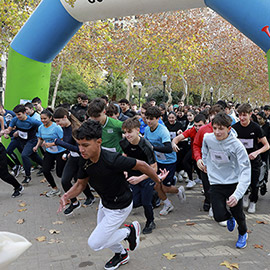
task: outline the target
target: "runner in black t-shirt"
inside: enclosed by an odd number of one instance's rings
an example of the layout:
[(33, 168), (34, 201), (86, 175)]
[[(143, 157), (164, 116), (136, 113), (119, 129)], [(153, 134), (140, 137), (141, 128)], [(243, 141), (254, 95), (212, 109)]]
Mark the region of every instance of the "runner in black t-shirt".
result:
[[(120, 145), (124, 153), (129, 157), (131, 157), (145, 161), (148, 164), (157, 172), (157, 165), (152, 145), (145, 139), (139, 135), (140, 131), (140, 121), (136, 118), (128, 118), (123, 124), (122, 128), (126, 137), (120, 141)], [(146, 218), (146, 224), (143, 233), (146, 234), (152, 233), (152, 230), (155, 229), (154, 216), (152, 202), (154, 187), (154, 181), (150, 179), (147, 175), (143, 174), (139, 171), (128, 171), (128, 181), (132, 190), (133, 196), (133, 206), (134, 208), (138, 207), (142, 205), (144, 209), (144, 213)]]
[[(251, 175), (251, 193), (249, 197), (246, 193), (243, 198), (243, 207), (249, 207), (248, 210), (249, 213), (255, 213), (256, 209), (256, 204), (258, 200), (258, 193), (259, 189), (258, 184), (260, 173), (260, 168), (262, 164), (260, 154), (268, 150), (269, 149), (269, 145), (267, 140), (263, 133), (262, 129), (260, 127), (257, 123), (251, 121), (252, 108), (251, 105), (246, 103), (239, 106), (238, 109), (239, 117), (240, 121), (233, 125), (232, 127), (237, 131), (238, 137), (245, 147), (249, 155), (252, 170)], [(260, 142), (264, 146), (258, 147)]]
[(147, 175), (157, 183), (166, 178), (168, 172), (163, 172), (158, 176), (152, 168), (145, 162), (131, 158), (125, 157), (118, 153), (110, 152), (101, 148), (102, 138), (102, 127), (97, 121), (89, 120), (82, 124), (82, 125), (74, 134), (82, 156), (79, 166), (78, 179), (71, 189), (61, 197), (59, 211), (61, 211), (68, 202), (68, 200), (77, 196), (84, 190), (88, 182), (94, 188), (101, 198), (97, 216), (97, 225), (88, 240), (88, 244), (93, 250), (97, 251), (105, 248), (109, 248), (116, 254), (113, 258), (105, 264), (105, 269), (117, 269), (119, 266), (128, 262), (129, 256), (127, 250), (122, 246), (120, 242), (125, 239), (129, 242), (129, 249), (132, 251), (138, 247), (140, 234), (140, 225), (136, 220), (125, 228), (119, 229), (119, 228), (128, 216), (132, 209), (132, 194), (124, 175), (124, 171), (128, 171), (132, 169), (141, 171)]

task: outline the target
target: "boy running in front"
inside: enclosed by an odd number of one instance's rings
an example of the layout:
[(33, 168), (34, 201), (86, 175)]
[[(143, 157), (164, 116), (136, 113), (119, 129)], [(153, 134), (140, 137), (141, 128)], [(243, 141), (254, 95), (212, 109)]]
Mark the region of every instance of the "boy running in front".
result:
[[(202, 157), (204, 165), (204, 170), (208, 176), (210, 184), (210, 193), (214, 217), (217, 222), (227, 220), (227, 227), (230, 232), (234, 231), (235, 221), (237, 222), (239, 235), (236, 245), (237, 248), (245, 248), (247, 244), (247, 240), (248, 236), (245, 215), (243, 211), (243, 204), (242, 199), (250, 183), (251, 171), (251, 167), (248, 155), (242, 143), (230, 132), (232, 119), (225, 112), (219, 112), (212, 121), (213, 133), (205, 134), (203, 141), (202, 152)], [(229, 207), (230, 211), (228, 211), (227, 206)]]

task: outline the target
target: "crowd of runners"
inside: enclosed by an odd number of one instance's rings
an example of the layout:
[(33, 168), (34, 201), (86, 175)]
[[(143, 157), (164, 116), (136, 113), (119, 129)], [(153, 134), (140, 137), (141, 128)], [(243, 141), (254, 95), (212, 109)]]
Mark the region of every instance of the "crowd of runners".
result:
[[(159, 215), (166, 216), (177, 206), (172, 204), (167, 194), (174, 193), (182, 204), (186, 201), (185, 189), (192, 189), (199, 184), (204, 195), (203, 210), (222, 226), (226, 226), (230, 232), (238, 225), (239, 236), (236, 243), (236, 248), (246, 248), (248, 236), (244, 209), (250, 214), (255, 214), (260, 192), (263, 196), (267, 190), (269, 161), (270, 119), (270, 105), (254, 109), (249, 103), (237, 104), (220, 100), (214, 106), (204, 102), (199, 106), (185, 105), (183, 101), (173, 105), (162, 103), (158, 106), (153, 98), (139, 108), (125, 99), (116, 102), (109, 101), (106, 95), (89, 102), (87, 95), (78, 94), (78, 105), (62, 104), (55, 109), (43, 108), (41, 100), (37, 97), (23, 105), (19, 104), (10, 110), (0, 104), (0, 118), (1, 130), (0, 135), (10, 140), (6, 148), (0, 141), (0, 178), (14, 187), (12, 198), (21, 196), (25, 187), (31, 189), (33, 166), (39, 169), (36, 175), (43, 175), (52, 189), (46, 193), (47, 198), (57, 196), (64, 192), (60, 200), (59, 212), (63, 210), (63, 215), (75, 214), (82, 204), (76, 197), (82, 192), (87, 196), (83, 204), (90, 207), (95, 201), (94, 191), (100, 196), (97, 218), (97, 225), (88, 239), (89, 246), (96, 251), (106, 248), (111, 249), (115, 255), (105, 264), (105, 269), (115, 269), (129, 261), (128, 250), (122, 246), (121, 241), (126, 240), (129, 244), (129, 250), (134, 251), (139, 245), (141, 229), (139, 222), (135, 221), (123, 228), (120, 228), (133, 208), (142, 206), (144, 210), (145, 222), (142, 230), (142, 234), (151, 234), (156, 227), (153, 208), (161, 207)], [(16, 178), (20, 174), (24, 174), (24, 180), (20, 184)], [(61, 181), (55, 178), (55, 174)]]

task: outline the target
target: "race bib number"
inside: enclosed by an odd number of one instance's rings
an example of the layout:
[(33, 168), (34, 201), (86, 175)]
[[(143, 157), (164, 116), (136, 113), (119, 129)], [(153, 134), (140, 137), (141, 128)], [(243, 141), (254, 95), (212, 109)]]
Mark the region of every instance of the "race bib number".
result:
[(176, 136), (176, 132), (170, 132), (170, 136), (171, 140), (175, 138)]
[(58, 147), (56, 146), (52, 146), (48, 148), (51, 152), (58, 152)]
[(209, 153), (210, 151), (211, 160), (216, 163), (226, 163), (230, 162), (229, 157), (226, 155), (227, 154), (221, 151), (210, 150)]
[(18, 134), (20, 138), (24, 139), (28, 139), (28, 133), (27, 132), (19, 131), (18, 130)]
[(250, 149), (254, 147), (254, 144), (253, 139), (239, 139), (242, 143), (246, 149)]
[(79, 157), (80, 155), (76, 152), (70, 151), (70, 155), (73, 157)]
[(103, 147), (101, 148), (109, 151), (112, 152), (116, 152), (116, 148), (110, 148), (101, 146)]
[(166, 157), (164, 153), (159, 152), (155, 152), (156, 155), (158, 160), (166, 160)]

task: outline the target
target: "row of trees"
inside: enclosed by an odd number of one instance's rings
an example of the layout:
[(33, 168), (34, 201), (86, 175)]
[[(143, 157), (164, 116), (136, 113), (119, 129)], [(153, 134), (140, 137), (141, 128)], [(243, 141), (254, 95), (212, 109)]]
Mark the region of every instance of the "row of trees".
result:
[[(131, 95), (136, 94), (132, 86), (134, 81), (140, 81), (143, 85), (143, 95), (147, 92), (149, 97), (158, 91), (162, 91), (161, 74), (168, 74), (166, 91), (170, 100), (173, 92), (174, 98), (185, 99), (189, 102), (198, 102), (210, 97), (209, 88), (214, 87), (214, 99), (230, 99), (234, 94), (234, 99), (240, 102), (245, 102), (249, 96), (251, 103), (266, 103), (269, 98), (268, 89), (267, 64), (264, 52), (223, 19), (208, 8), (182, 11), (143, 15), (110, 20), (86, 23), (71, 40), (54, 61), (50, 91), (55, 93), (56, 103), (75, 101), (77, 91), (88, 93), (90, 97), (101, 94), (108, 94), (111, 99), (118, 99), (124, 96), (130, 99)], [(1, 44), (1, 53), (7, 50), (8, 44), (38, 1), (21, 1), (1, 0), (5, 5), (8, 14), (13, 10), (13, 15), (19, 12), (23, 12), (22, 21), (18, 21), (18, 15), (14, 22), (6, 21), (4, 27), (5, 44)], [(66, 83), (69, 79), (73, 83)]]

